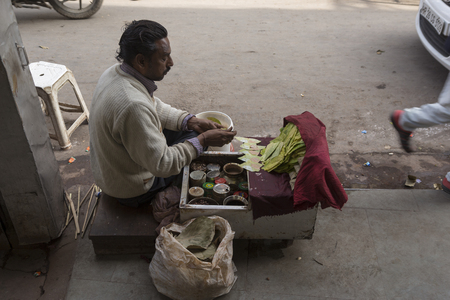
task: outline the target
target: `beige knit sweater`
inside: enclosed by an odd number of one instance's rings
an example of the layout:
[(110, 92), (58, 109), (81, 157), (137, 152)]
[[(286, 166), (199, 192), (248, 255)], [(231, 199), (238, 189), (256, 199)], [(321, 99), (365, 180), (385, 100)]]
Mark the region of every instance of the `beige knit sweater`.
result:
[(153, 184), (154, 176), (161, 177), (166, 177), (180, 173), (183, 167), (197, 157), (197, 152), (194, 146), (187, 141), (170, 147), (167, 146), (162, 130), (166, 128), (177, 131), (181, 130), (182, 121), (189, 113), (176, 109), (156, 98), (152, 98), (145, 87), (136, 79), (120, 69), (120, 65), (116, 64), (105, 71), (100, 78), (95, 90), (90, 110), (89, 130), (90, 136), (90, 144), (91, 166), (96, 184), (108, 195), (119, 198), (128, 198), (138, 196), (147, 192)]

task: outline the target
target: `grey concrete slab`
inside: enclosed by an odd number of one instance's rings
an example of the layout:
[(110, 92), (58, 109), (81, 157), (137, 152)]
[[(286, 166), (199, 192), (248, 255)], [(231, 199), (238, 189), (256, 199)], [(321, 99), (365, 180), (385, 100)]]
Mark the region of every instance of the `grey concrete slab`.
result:
[(416, 211), (419, 209), (413, 195), (416, 191), (408, 189), (386, 190), (381, 189), (375, 190), (372, 189), (368, 190), (346, 190), (349, 198), (345, 206), (347, 208), (361, 208), (370, 209), (393, 210)]
[(11, 300), (32, 299), (39, 299), (42, 295), (43, 289), (45, 282), (45, 276), (37, 277), (32, 276), (34, 272), (14, 271), (7, 270), (3, 269), (0, 273), (0, 298), (5, 299)]
[(385, 299), (385, 294), (383, 286), (380, 281), (381, 276), (365, 210), (357, 209), (345, 209), (341, 211), (329, 209), (319, 211), (313, 240), (305, 240), (295, 241), (293, 246), (282, 250), (284, 257), (277, 259), (266, 256), (250, 257), (247, 278), (248, 287), (246, 291), (255, 291), (271, 293), (282, 293), (305, 297), (332, 297), (348, 299)]
[(432, 214), (443, 214), (447, 217), (450, 210), (450, 195), (446, 193), (441, 190), (414, 190), (413, 196), (420, 210)]
[(448, 285), (450, 276), (450, 258), (447, 253), (450, 246), (450, 219), (443, 214), (439, 215), (421, 212), (387, 211), (378, 210), (367, 210), (368, 217), (379, 265), (379, 271), (382, 275), (380, 279), (383, 284), (388, 299), (450, 299), (450, 290)]
[[(273, 246), (273, 242), (234, 240), (234, 260), (236, 265), (238, 280), (230, 293), (219, 299), (361, 299), (448, 299), (449, 293), (447, 282), (450, 277), (450, 258), (448, 258), (450, 223), (445, 212), (448, 205), (449, 196), (441, 191), (403, 190), (397, 191), (387, 190), (383, 191), (360, 191), (356, 194), (360, 200), (359, 206), (345, 206), (342, 211), (331, 209), (319, 210), (314, 236), (311, 240), (299, 240), (287, 248)], [(148, 264), (139, 257), (131, 255), (105, 256), (95, 256), (90, 241), (84, 240), (79, 243), (78, 254), (67, 296), (68, 300), (86, 299), (83, 290), (88, 291), (93, 299), (110, 299), (113, 295), (131, 299), (169, 299), (156, 291), (148, 273)], [(384, 199), (391, 199), (392, 204)]]
[(141, 300), (145, 299), (166, 300), (170, 299), (158, 293), (154, 287), (154, 286), (124, 283), (99, 281), (95, 280), (81, 279), (72, 279), (69, 288), (66, 298), (67, 300), (80, 299), (100, 300), (109, 299), (132, 299)]
[(32, 274), (37, 271), (41, 271), (45, 273), (47, 269), (45, 265), (47, 256), (43, 249), (15, 249), (11, 250), (7, 261), (5, 265), (6, 269), (24, 272), (30, 273)]

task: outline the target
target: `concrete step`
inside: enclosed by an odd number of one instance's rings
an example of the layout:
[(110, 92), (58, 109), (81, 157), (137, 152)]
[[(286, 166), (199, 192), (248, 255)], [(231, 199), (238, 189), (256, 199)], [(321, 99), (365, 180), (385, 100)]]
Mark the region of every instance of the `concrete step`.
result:
[(159, 224), (153, 217), (152, 206), (148, 204), (138, 208), (133, 208), (127, 207), (121, 204), (115, 199), (108, 196), (103, 193), (100, 197), (97, 212), (89, 233), (89, 238), (93, 244), (94, 250), (97, 255), (112, 254), (134, 254), (153, 253), (156, 236), (155, 230)]

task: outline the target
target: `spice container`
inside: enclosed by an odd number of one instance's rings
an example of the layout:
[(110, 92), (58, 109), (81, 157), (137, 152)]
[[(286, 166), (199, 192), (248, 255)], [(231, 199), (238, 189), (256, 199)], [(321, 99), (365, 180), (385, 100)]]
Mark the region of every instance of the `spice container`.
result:
[(224, 199), (230, 194), (230, 188), (228, 185), (224, 184), (218, 184), (213, 187), (213, 199), (214, 199), (220, 204), (222, 204)]
[(205, 182), (202, 186), (205, 193), (205, 196), (208, 197), (212, 197), (213, 195), (213, 189), (215, 185), (214, 183), (209, 182)]
[(244, 191), (248, 191), (248, 182), (244, 181), (244, 182), (239, 183), (238, 188), (239, 186), (239, 190)]
[(226, 180), (227, 184), (232, 184), (237, 185), (241, 182), (245, 180), (244, 177), (244, 173), (243, 171), (244, 169), (236, 163), (229, 163), (223, 166), (224, 177)]
[(217, 163), (210, 163), (206, 165), (207, 172), (214, 171), (219, 171), (220, 173), (220, 168), (221, 168), (219, 164)]
[(215, 179), (215, 184), (220, 184), (218, 183), (226, 184), (226, 182), (225, 178), (222, 178), (220, 177)]
[(206, 181), (209, 182), (215, 182), (215, 179), (220, 176), (220, 171), (216, 170), (212, 171), (209, 171), (206, 176)]
[(244, 198), (240, 196), (235, 195), (231, 195), (231, 196), (226, 197), (223, 202), (223, 205), (231, 205), (240, 206), (244, 206), (248, 205), (248, 201)]
[(191, 200), (195, 198), (202, 197), (204, 196), (204, 192), (203, 188), (195, 186), (196, 187), (191, 187), (188, 192), (189, 194), (189, 199)]
[(237, 191), (233, 193), (233, 195), (242, 197), (246, 199), (248, 198), (248, 196), (247, 192), (241, 191)]
[(201, 187), (206, 181), (206, 173), (202, 171), (198, 170), (197, 170), (190, 173), (190, 187), (197, 186)]

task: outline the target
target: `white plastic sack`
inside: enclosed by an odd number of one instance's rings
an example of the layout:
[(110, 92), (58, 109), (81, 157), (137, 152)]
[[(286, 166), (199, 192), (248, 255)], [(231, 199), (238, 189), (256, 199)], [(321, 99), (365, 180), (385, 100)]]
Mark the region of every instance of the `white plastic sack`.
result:
[(155, 246), (156, 250), (149, 267), (150, 274), (154, 284), (159, 292), (175, 300), (201, 300), (212, 299), (228, 293), (233, 286), (237, 278), (235, 275), (236, 269), (232, 260), (234, 231), (226, 220), (218, 216), (209, 216), (215, 223), (216, 229), (220, 230), (220, 244), (211, 262), (205, 262), (200, 260), (193, 254), (179, 243), (169, 231), (182, 232), (194, 219), (189, 220), (182, 225), (174, 223), (162, 228), (159, 236), (157, 237)]

